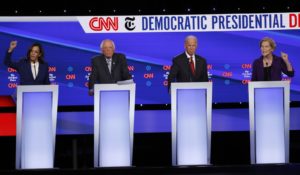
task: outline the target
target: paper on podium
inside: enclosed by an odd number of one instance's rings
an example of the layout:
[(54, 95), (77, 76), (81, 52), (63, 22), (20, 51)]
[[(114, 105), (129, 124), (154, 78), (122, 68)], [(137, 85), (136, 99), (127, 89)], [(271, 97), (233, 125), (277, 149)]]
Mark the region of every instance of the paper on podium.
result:
[(117, 84), (120, 85), (133, 84), (134, 83), (133, 79), (128, 79), (130, 80), (117, 81)]

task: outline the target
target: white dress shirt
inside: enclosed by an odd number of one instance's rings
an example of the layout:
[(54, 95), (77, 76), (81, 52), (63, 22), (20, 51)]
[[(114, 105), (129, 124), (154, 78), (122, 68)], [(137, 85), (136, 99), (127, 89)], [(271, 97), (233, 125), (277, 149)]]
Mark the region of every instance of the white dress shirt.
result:
[(33, 76), (33, 77), (35, 80), (38, 74), (39, 66), (39, 62), (34, 62), (36, 63), (31, 62), (31, 69)]
[(185, 52), (187, 56), (187, 58), (193, 57), (192, 58), (194, 65), (194, 69), (196, 70), (195, 64), (196, 65), (195, 59), (195, 55), (190, 56), (187, 52)]

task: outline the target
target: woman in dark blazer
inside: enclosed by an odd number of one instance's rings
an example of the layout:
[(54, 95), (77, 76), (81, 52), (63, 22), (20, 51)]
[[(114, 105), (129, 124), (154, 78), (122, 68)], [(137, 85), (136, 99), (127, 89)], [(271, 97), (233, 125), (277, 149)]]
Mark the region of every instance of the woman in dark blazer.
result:
[(252, 67), (252, 76), (251, 81), (280, 81), (282, 78), (282, 72), (288, 76), (291, 77), (295, 76), (294, 75), (294, 70), (291, 64), (288, 59), (288, 55), (285, 53), (281, 52), (281, 57), (274, 55), (273, 52), (276, 48), (276, 44), (274, 40), (270, 38), (266, 37), (260, 41), (261, 57), (260, 57), (253, 62)]
[(17, 45), (17, 41), (11, 41), (10, 46), (7, 52), (4, 60), (4, 64), (9, 67), (16, 69), (20, 76), (20, 85), (50, 85), (48, 69), (48, 65), (44, 60), (44, 51), (40, 43), (35, 43), (28, 49), (27, 56), (23, 58), (16, 62), (12, 61), (11, 56), (13, 52)]

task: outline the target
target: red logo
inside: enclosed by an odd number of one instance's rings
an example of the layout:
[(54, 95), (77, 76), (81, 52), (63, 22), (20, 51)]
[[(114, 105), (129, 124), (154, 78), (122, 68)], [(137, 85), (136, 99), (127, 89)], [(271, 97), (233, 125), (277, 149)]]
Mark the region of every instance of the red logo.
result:
[(224, 77), (232, 77), (232, 72), (223, 72), (222, 75)]
[(128, 66), (128, 70), (130, 71), (134, 71), (135, 69), (135, 67), (133, 66)]
[(242, 64), (241, 68), (242, 67), (244, 69), (251, 69), (252, 65), (250, 64)]
[(17, 83), (8, 83), (8, 88), (16, 88), (17, 87)]
[(15, 69), (8, 67), (7, 70), (9, 72), (17, 72)]
[(298, 27), (300, 27), (300, 14), (289, 14), (289, 27), (293, 28)]
[(145, 75), (144, 73), (144, 78), (149, 79), (153, 79), (154, 78), (154, 74), (152, 73), (146, 73)]
[(94, 31), (102, 31), (103, 29), (103, 27), (106, 31), (110, 31), (111, 29), (111, 28), (116, 31), (117, 29), (118, 31), (118, 17), (112, 17), (114, 18), (109, 17), (105, 18), (101, 17), (93, 17), (89, 22), (89, 24), (90, 28)]
[(87, 72), (88, 72), (92, 71), (92, 67), (91, 66), (87, 66), (83, 69)]
[(251, 81), (250, 80), (244, 79), (243, 81), (242, 79), (242, 84), (247, 84)]
[(166, 71), (171, 69), (171, 66), (169, 65), (164, 65), (163, 68), (163, 70), (167, 70)]
[(56, 72), (56, 67), (54, 66), (49, 66), (48, 71), (49, 72)]
[(76, 75), (74, 74), (67, 74), (66, 77), (67, 80), (72, 80), (76, 79)]

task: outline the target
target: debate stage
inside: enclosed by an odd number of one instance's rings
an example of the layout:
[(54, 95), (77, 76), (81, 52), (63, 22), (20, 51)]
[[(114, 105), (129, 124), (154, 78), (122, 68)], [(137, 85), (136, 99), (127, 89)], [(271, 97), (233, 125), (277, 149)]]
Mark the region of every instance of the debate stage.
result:
[(75, 170), (64, 169), (42, 170), (38, 170), (6, 171), (1, 171), (1, 175), (2, 174), (20, 175), (18, 174), (26, 175), (34, 175), (38, 174), (49, 175), (95, 175), (102, 175), (106, 174), (115, 175), (134, 175), (138, 174), (149, 175), (196, 175), (242, 175), (288, 175), (298, 175), (300, 171), (300, 164), (289, 164), (287, 165), (251, 165), (235, 166), (216, 166), (194, 167), (147, 167), (113, 168), (99, 168), (95, 169), (93, 168), (89, 169)]
[(290, 135), (291, 139), (290, 150), (290, 164), (284, 164), (250, 165), (250, 159), (249, 132), (212, 132), (212, 165), (208, 166), (179, 166), (177, 167), (171, 166), (171, 133), (145, 133), (135, 134), (133, 161), (133, 167), (115, 168), (93, 168), (93, 135), (58, 135), (57, 140), (55, 156), (55, 169), (19, 170), (15, 170), (15, 137), (0, 137), (1, 150), (0, 165), (0, 174), (28, 174), (32, 175), (37, 174), (41, 175), (54, 174), (73, 175), (86, 174), (96, 174), (129, 175), (135, 174), (182, 175), (193, 175), (197, 174), (220, 175), (240, 174), (241, 175), (255, 174), (290, 175), (299, 174), (300, 170), (300, 131), (291, 131)]
[[(212, 132), (211, 155), (211, 166), (184, 166), (176, 167), (172, 166), (171, 149), (171, 135), (169, 123), (170, 118), (162, 116), (168, 116), (169, 109), (154, 110), (144, 105), (142, 110), (137, 107), (136, 115), (137, 113), (136, 123), (142, 127), (137, 129), (134, 135), (133, 156), (133, 167), (115, 168), (94, 168), (93, 163), (93, 142), (92, 107), (78, 109), (74, 107), (71, 109), (65, 107), (59, 111), (68, 115), (60, 117), (58, 128), (58, 133), (56, 140), (54, 169), (18, 170), (15, 169), (15, 152), (16, 148), (15, 127), (15, 106), (9, 97), (1, 99), (1, 132), (0, 143), (1, 147), (0, 152), (0, 174), (75, 174), (120, 174), (124, 175), (129, 174), (162, 174), (166, 175), (177, 174), (191, 175), (200, 174), (273, 174), (283, 174), (287, 175), (292, 174), (299, 174), (300, 170), (300, 130), (296, 126), (299, 122), (297, 118), (299, 104), (291, 104), (293, 113), (290, 135), (290, 164), (250, 165), (250, 134), (248, 128), (248, 122), (246, 113), (242, 111), (247, 111), (247, 104), (242, 104), (240, 107), (232, 105), (223, 107), (214, 104), (215, 113), (214, 117), (217, 124)], [(147, 123), (147, 126), (156, 125), (160, 125), (163, 120), (165, 129), (157, 127), (157, 132), (150, 132), (154, 130), (145, 128)], [(229, 118), (225, 115), (225, 111), (217, 111), (220, 110), (233, 111), (238, 117)], [(66, 120), (69, 118), (82, 118), (91, 122), (83, 122), (80, 120)], [(153, 118), (152, 111), (160, 119), (154, 120), (149, 120), (146, 118)], [(79, 127), (81, 134), (75, 134)], [(78, 115), (70, 115), (69, 112), (71, 112)], [(235, 116), (230, 112), (229, 116)], [(151, 106), (156, 109), (158, 106)], [(231, 129), (236, 127), (236, 131)], [(222, 116), (217, 114), (221, 112)], [(142, 113), (141, 117), (138, 113)], [(235, 108), (242, 108), (238, 110)], [(65, 125), (69, 123), (72, 125)]]

